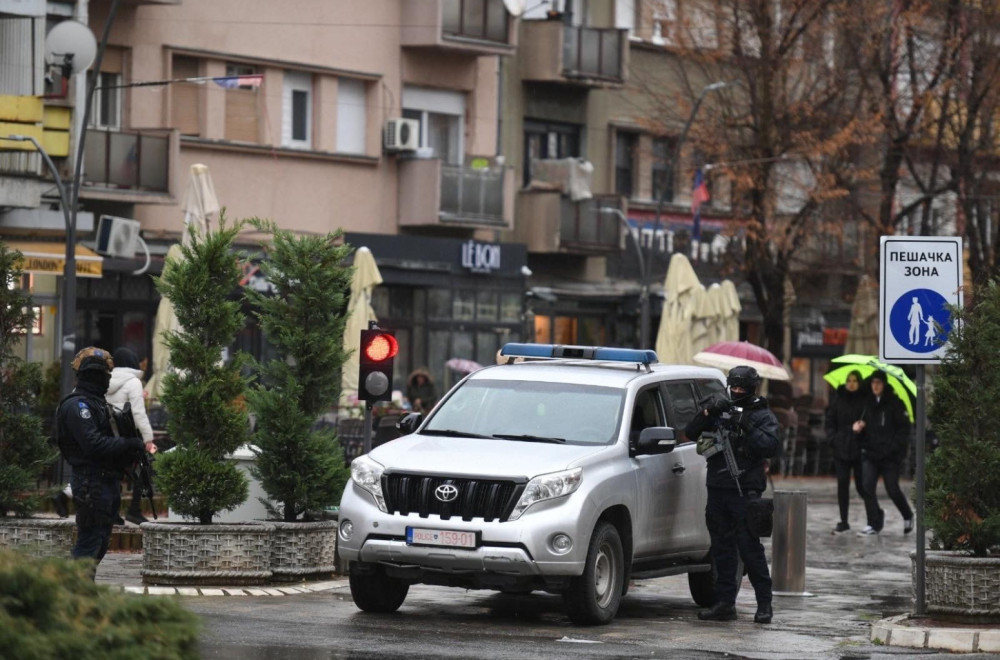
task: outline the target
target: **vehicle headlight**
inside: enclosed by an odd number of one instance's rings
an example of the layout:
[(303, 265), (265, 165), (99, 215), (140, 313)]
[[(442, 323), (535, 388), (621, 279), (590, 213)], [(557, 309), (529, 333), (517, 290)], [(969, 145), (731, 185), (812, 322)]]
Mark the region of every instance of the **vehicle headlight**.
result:
[(535, 503), (568, 495), (577, 490), (582, 480), (582, 468), (573, 468), (573, 469), (537, 476), (529, 481), (509, 518), (512, 521), (518, 519), (523, 512)]
[(388, 512), (382, 492), (381, 481), (384, 467), (367, 456), (363, 455), (354, 459), (351, 464), (351, 477), (354, 483), (372, 495), (377, 505), (382, 512)]

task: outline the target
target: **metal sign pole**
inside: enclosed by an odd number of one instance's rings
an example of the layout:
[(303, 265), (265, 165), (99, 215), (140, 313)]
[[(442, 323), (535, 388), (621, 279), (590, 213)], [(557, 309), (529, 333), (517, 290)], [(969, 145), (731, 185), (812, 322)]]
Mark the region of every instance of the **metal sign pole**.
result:
[(372, 448), (372, 404), (367, 401), (365, 405), (364, 420), (363, 445), (363, 453), (368, 454)]
[(916, 378), (917, 394), (915, 414), (916, 420), (916, 463), (915, 468), (916, 506), (916, 554), (915, 599), (914, 614), (919, 617), (925, 613), (925, 528), (924, 517), (925, 495), (925, 448), (926, 426), (925, 395), (925, 366), (919, 363), (916, 367)]

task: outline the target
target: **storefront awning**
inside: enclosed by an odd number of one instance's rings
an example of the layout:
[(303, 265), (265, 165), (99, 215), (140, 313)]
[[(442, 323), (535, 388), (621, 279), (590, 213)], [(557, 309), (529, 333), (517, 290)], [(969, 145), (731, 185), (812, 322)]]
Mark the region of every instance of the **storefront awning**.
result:
[[(65, 264), (65, 252), (66, 248), (64, 243), (30, 242), (11, 241), (7, 243), (10, 248), (19, 252), (24, 256), (20, 267), (27, 273), (62, 275)], [(81, 277), (102, 278), (102, 266), (103, 258), (93, 251), (77, 243), (75, 250), (76, 276)]]

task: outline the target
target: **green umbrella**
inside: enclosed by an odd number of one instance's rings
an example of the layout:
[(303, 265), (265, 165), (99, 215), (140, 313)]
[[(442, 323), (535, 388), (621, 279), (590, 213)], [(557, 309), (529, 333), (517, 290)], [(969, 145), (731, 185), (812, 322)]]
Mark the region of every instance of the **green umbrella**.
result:
[(877, 356), (856, 354), (849, 354), (832, 359), (831, 370), (823, 376), (824, 380), (835, 388), (845, 383), (849, 373), (856, 370), (861, 374), (862, 378), (868, 378), (875, 370), (882, 370), (887, 374), (888, 383), (896, 394), (904, 402), (910, 421), (914, 420), (913, 404), (917, 391), (916, 385), (898, 366), (887, 364), (878, 360)]

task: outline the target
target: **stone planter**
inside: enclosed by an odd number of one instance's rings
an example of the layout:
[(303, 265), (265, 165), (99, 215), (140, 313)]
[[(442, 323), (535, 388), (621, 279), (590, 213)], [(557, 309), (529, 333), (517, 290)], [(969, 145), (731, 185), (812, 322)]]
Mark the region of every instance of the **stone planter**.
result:
[(74, 541), (75, 523), (73, 519), (50, 518), (10, 518), (2, 517), (0, 521), (0, 548), (22, 549), (28, 552), (35, 557), (51, 557), (70, 558)]
[(262, 523), (223, 524), (203, 525), (180, 523), (143, 523), (141, 527), (143, 535), (143, 566), (141, 573), (144, 584), (175, 585), (257, 585), (267, 583), (272, 575), (270, 564), (270, 550), (274, 525)]
[(301, 522), (289, 522), (267, 521), (267, 524), (274, 526), (270, 555), (271, 567), (274, 581), (292, 581), (330, 577), (336, 570), (336, 541), (338, 525), (337, 521)]
[[(927, 551), (925, 558), (925, 595), (926, 609), (929, 614), (944, 615), (948, 618), (958, 620), (964, 619), (980, 621), (991, 620), (1000, 620), (1000, 557), (975, 558), (961, 552)], [(916, 577), (916, 552), (911, 552), (914, 582)]]

